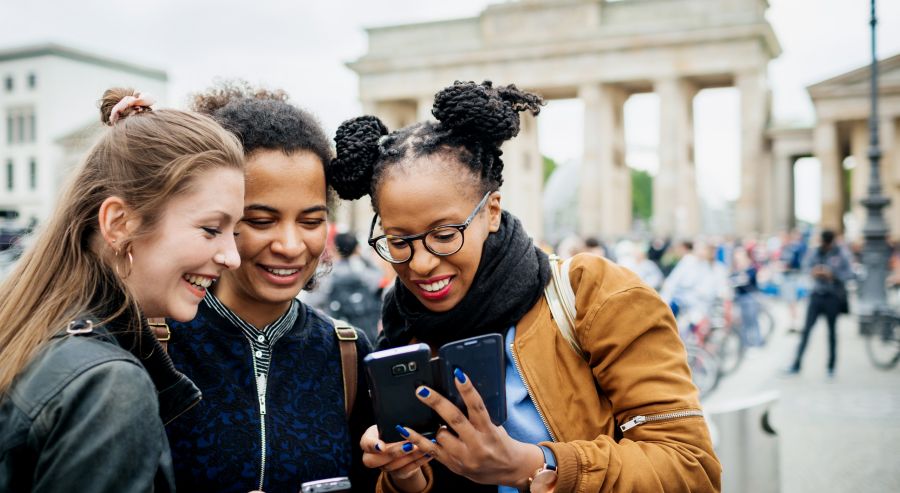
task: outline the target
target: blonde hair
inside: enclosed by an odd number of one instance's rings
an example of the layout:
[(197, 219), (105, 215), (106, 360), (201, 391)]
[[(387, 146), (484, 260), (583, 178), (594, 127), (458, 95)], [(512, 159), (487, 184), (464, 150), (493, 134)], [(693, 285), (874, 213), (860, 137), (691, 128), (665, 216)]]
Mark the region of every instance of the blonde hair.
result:
[(213, 168), (243, 169), (243, 150), (237, 139), (210, 118), (197, 113), (174, 110), (152, 111), (145, 107), (125, 109), (114, 124), (110, 124), (110, 110), (125, 97), (137, 94), (133, 89), (112, 88), (106, 91), (100, 101), (101, 121), (110, 126), (93, 146), (70, 179), (53, 215), (47, 222), (31, 248), (22, 257), (16, 267), (0, 285), (0, 369), (0, 398), (6, 394), (15, 377), (50, 339), (76, 317), (86, 313), (114, 318), (130, 311), (136, 316), (139, 312), (133, 298), (116, 272), (115, 260), (119, 260), (99, 237), (98, 216), (100, 206), (107, 197), (120, 196), (140, 220), (140, 230), (117, 247), (125, 253), (136, 236), (152, 234), (168, 201), (187, 190), (195, 176)]

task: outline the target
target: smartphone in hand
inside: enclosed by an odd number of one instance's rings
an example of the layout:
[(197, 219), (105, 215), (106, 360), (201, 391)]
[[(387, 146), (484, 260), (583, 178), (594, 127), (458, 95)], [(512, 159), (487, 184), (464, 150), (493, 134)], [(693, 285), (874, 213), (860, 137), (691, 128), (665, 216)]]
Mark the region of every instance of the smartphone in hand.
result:
[(347, 477), (335, 477), (326, 479), (306, 482), (302, 483), (300, 493), (330, 493), (347, 492), (351, 491), (351, 483)]
[(506, 420), (505, 366), (505, 354), (503, 344), (503, 337), (499, 334), (488, 334), (445, 344), (439, 350), (442, 380), (443, 394), (465, 413), (466, 406), (454, 383), (454, 370), (459, 367), (472, 382), (483, 400), (493, 423), (498, 426), (503, 424)]
[(396, 442), (406, 440), (396, 429), (396, 425), (402, 425), (428, 437), (433, 436), (439, 424), (437, 414), (417, 398), (415, 392), (417, 387), (424, 385), (432, 387), (431, 351), (427, 344), (420, 343), (371, 353), (364, 358), (369, 387), (380, 438), (386, 442)]

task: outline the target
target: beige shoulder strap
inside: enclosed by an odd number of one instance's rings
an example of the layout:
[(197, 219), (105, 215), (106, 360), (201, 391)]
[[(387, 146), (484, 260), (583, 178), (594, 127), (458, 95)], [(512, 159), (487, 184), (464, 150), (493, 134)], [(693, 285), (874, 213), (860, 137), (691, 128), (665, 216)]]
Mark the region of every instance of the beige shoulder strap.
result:
[(563, 337), (578, 355), (584, 359), (585, 355), (577, 339), (575, 331), (576, 321), (575, 294), (571, 287), (569, 279), (570, 258), (563, 262), (556, 254), (550, 254), (549, 259), (551, 271), (551, 280), (545, 288), (545, 295), (553, 317)]
[(353, 408), (357, 391), (357, 356), (356, 343), (358, 335), (355, 329), (345, 321), (333, 319), (334, 327), (339, 344), (341, 356), (344, 389), (345, 405), (345, 411), (347, 418), (349, 418)]

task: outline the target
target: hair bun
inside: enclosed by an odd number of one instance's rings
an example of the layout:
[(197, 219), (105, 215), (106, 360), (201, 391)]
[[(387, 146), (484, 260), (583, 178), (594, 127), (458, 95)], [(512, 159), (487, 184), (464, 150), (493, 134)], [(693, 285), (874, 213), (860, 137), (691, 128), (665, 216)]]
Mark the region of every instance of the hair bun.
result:
[[(106, 125), (111, 125), (110, 119), (113, 108), (122, 100), (126, 97), (138, 95), (137, 91), (132, 88), (124, 88), (114, 87), (106, 90), (103, 94), (99, 103), (100, 109), (100, 118), (102, 123)], [(128, 114), (124, 114), (120, 116), (123, 118)]]
[(380, 156), (379, 141), (381, 137), (388, 134), (388, 129), (377, 117), (367, 115), (345, 121), (338, 127), (335, 138), (336, 150), (336, 156), (328, 165), (327, 172), (330, 183), (341, 198), (347, 200), (355, 200), (369, 193), (375, 164)]
[(536, 117), (544, 100), (538, 95), (518, 90), (515, 85), (503, 86), (494, 89), (491, 81), (485, 81), (481, 84), (457, 81), (453, 85), (442, 90), (436, 94), (432, 112), (442, 125), (453, 131), (498, 145), (518, 134), (520, 127), (519, 112), (528, 110)]

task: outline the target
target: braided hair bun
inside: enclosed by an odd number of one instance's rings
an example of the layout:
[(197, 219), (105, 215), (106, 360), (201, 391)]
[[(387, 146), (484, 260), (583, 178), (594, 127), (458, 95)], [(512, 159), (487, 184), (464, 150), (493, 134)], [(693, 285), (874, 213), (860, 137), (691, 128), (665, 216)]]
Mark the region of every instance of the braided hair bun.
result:
[(499, 146), (503, 142), (516, 136), (520, 129), (520, 118), (518, 113), (526, 110), (537, 116), (544, 101), (540, 96), (517, 89), (515, 85), (502, 86), (495, 88), (490, 80), (480, 83), (456, 81), (453, 85), (442, 90), (436, 94), (432, 113), (443, 126), (456, 133)]
[(369, 193), (371, 186), (374, 168), (379, 158), (379, 142), (382, 137), (388, 134), (388, 129), (377, 117), (367, 115), (345, 121), (338, 128), (335, 136), (336, 156), (328, 166), (327, 171), (329, 182), (341, 198), (347, 200), (355, 200)]

